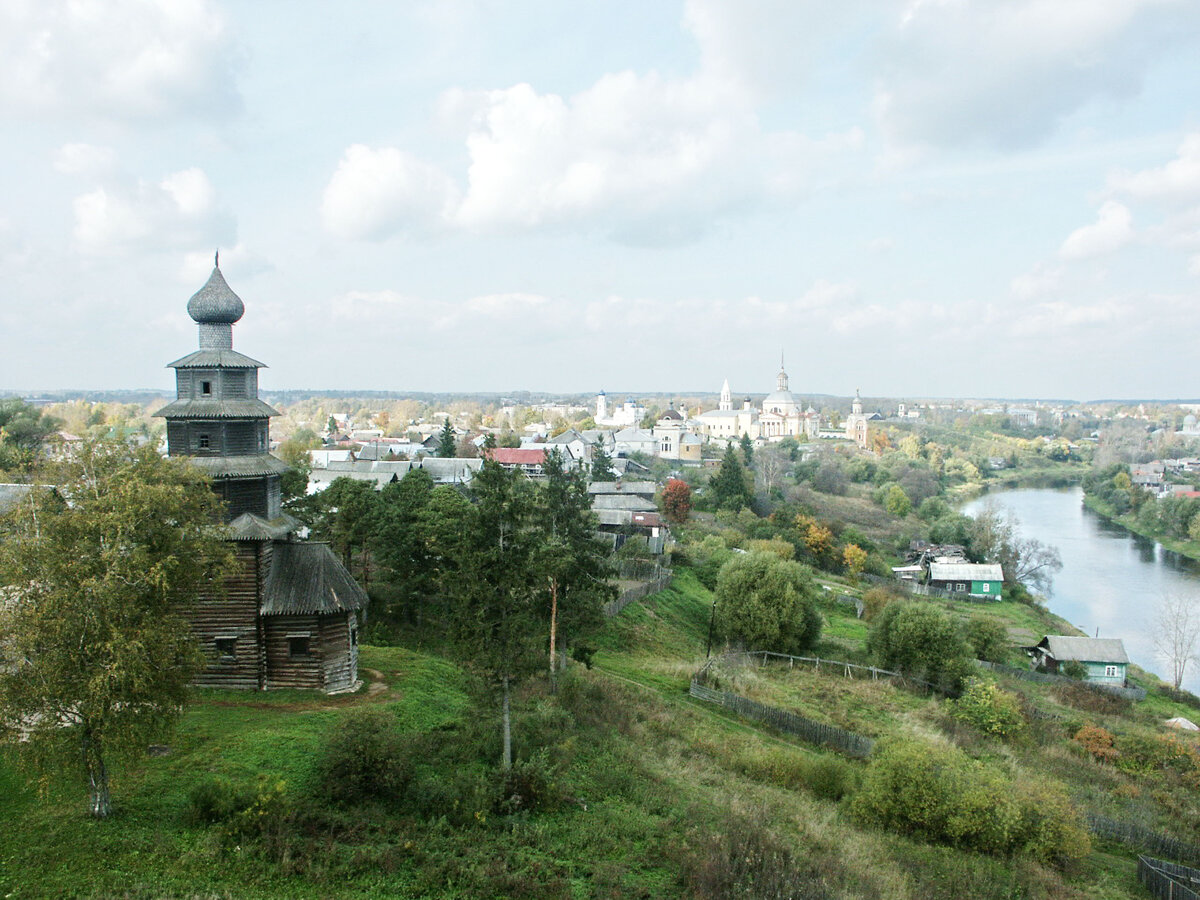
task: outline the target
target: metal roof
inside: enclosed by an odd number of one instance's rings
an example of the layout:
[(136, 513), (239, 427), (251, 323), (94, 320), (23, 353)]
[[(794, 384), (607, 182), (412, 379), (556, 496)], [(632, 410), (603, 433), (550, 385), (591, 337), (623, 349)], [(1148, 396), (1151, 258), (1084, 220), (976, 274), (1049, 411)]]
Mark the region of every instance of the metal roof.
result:
[(1104, 639), (1073, 636), (1064, 636), (1048, 635), (1039, 643), (1038, 647), (1045, 646), (1057, 661), (1067, 661), (1071, 660), (1102, 663), (1129, 663), (1123, 643), (1120, 639)]
[(588, 493), (593, 494), (610, 494), (643, 495), (652, 498), (656, 491), (656, 484), (652, 481), (617, 481), (601, 482), (593, 481), (588, 484)]
[(258, 399), (179, 399), (156, 411), (153, 415), (157, 417), (180, 419), (262, 418), (281, 415), (273, 407)]
[(167, 365), (171, 368), (212, 368), (216, 367), (235, 368), (267, 368), (266, 364), (231, 349), (200, 349)]
[(930, 566), (930, 580), (954, 580), (1003, 581), (1003, 572), (1000, 564), (992, 563), (946, 563), (932, 562)]
[(637, 495), (601, 494), (603, 495), (593, 495), (590, 507), (594, 510), (628, 510), (642, 512), (656, 511), (657, 507), (654, 502)]
[(225, 478), (256, 477), (275, 474), (283, 474), (291, 469), (286, 463), (269, 454), (257, 454), (244, 456), (209, 456), (205, 457), (197, 456), (188, 457), (189, 462), (199, 467), (211, 478)]
[(277, 542), (272, 549), (271, 566), (264, 586), (261, 610), (262, 615), (274, 615), (348, 612), (366, 607), (369, 601), (366, 593), (354, 580), (325, 543), (313, 542)]

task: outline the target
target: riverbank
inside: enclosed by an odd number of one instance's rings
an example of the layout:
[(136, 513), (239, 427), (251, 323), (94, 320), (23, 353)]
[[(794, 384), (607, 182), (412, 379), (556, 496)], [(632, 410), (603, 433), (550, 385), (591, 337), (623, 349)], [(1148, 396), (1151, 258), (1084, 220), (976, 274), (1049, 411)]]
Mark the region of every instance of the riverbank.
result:
[(948, 501), (955, 504), (966, 503), (993, 491), (1031, 489), (1061, 489), (1079, 486), (1082, 482), (1084, 474), (1083, 470), (1073, 471), (1057, 467), (1053, 469), (1042, 469), (1031, 471), (1010, 471), (1006, 474), (997, 474), (985, 481), (973, 481), (948, 489), (945, 495)]
[(1084, 493), (1083, 505), (1110, 523), (1117, 525), (1134, 534), (1149, 540), (1155, 541), (1169, 551), (1192, 560), (1200, 561), (1200, 542), (1192, 541), (1182, 541), (1159, 534), (1147, 528), (1131, 513), (1120, 515), (1109, 505), (1091, 495)]

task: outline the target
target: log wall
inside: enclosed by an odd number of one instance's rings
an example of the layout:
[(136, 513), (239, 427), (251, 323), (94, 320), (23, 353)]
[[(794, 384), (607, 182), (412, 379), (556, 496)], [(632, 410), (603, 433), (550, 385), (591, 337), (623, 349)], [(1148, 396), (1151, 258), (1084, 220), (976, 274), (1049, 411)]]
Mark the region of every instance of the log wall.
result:
[[(259, 578), (261, 550), (270, 546), (245, 543), (236, 544), (236, 572), (224, 579), (225, 593), (223, 597), (201, 596), (187, 612), (187, 617), (207, 659), (206, 667), (195, 679), (196, 685), (223, 688), (257, 689), (262, 686), (263, 659), (260, 648), (259, 629)], [(234, 657), (230, 660), (218, 654), (216, 644), (218, 638), (234, 638)]]

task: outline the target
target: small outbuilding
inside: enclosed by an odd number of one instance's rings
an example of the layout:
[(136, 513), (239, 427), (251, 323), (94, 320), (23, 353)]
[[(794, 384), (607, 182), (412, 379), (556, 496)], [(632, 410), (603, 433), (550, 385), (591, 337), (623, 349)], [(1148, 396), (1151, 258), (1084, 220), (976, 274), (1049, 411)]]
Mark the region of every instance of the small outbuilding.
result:
[(1121, 639), (1104, 639), (1073, 636), (1060, 636), (1052, 635), (1044, 637), (1034, 649), (1035, 664), (1053, 673), (1058, 673), (1060, 666), (1066, 662), (1073, 661), (1083, 664), (1087, 670), (1086, 681), (1102, 684), (1125, 685), (1129, 660)]

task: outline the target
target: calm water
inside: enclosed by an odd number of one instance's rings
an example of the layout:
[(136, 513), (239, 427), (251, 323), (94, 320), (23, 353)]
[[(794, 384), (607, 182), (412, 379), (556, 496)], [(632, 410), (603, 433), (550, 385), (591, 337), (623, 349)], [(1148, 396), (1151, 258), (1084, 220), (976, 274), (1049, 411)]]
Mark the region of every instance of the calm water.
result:
[[(1059, 548), (1064, 568), (1055, 576), (1053, 593), (1048, 600), (1049, 609), (1094, 636), (1121, 638), (1133, 662), (1163, 677), (1168, 669), (1155, 655), (1151, 635), (1158, 598), (1166, 593), (1200, 593), (1200, 565), (1108, 522), (1083, 507), (1081, 488), (1057, 490), (1039, 489), (993, 492), (967, 504), (962, 511), (972, 515), (989, 502), (1010, 510), (1019, 521), (1022, 534)], [(1191, 663), (1183, 687), (1200, 692), (1200, 668)]]

